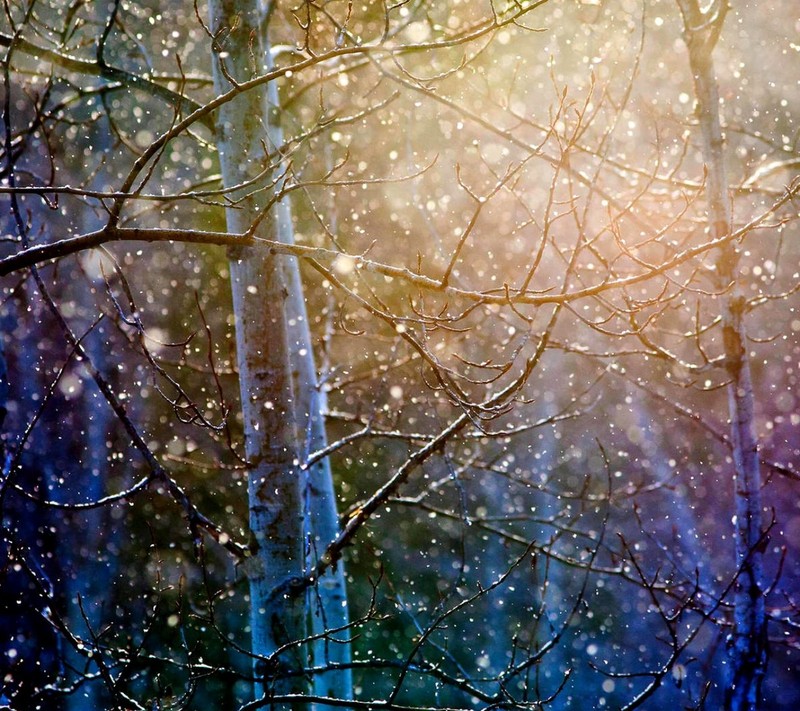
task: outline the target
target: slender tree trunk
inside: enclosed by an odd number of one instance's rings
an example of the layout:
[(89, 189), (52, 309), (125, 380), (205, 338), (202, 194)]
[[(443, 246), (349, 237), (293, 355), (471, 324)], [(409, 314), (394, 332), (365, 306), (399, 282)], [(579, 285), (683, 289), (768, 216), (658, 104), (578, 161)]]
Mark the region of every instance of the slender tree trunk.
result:
[[(735, 590), (735, 624), (730, 646), (730, 683), (726, 693), (725, 707), (730, 711), (753, 711), (759, 707), (761, 681), (766, 671), (767, 647), (762, 552), (763, 548), (760, 465), (754, 423), (754, 401), (744, 316), (745, 298), (738, 280), (739, 255), (734, 242), (727, 242), (720, 250), (716, 263), (717, 276), (721, 299), (725, 362), (729, 383), (727, 387), (735, 474), (736, 523), (735, 528), (736, 561), (740, 572)], [(706, 185), (710, 238), (719, 239), (731, 233), (729, 186), (724, 163), (724, 148), (719, 112), (719, 97), (712, 55), (728, 7), (724, 0), (715, 2), (703, 13), (696, 0), (678, 0), (684, 21), (685, 35), (694, 82), (698, 118), (702, 136), (702, 149), (707, 172)]]
[[(323, 450), (328, 446), (324, 417), (327, 407), (326, 393), (319, 387), (310, 328), (299, 266), (295, 258), (284, 261), (286, 279), (289, 295), (285, 303), (295, 391), (295, 412), (301, 445), (301, 461), (306, 462), (310, 453)], [(340, 668), (314, 676), (314, 695), (345, 700), (352, 700), (352, 673), (350, 669), (349, 618), (344, 564), (341, 560), (323, 574), (315, 587), (310, 589), (311, 632), (316, 638), (313, 648), (314, 667), (333, 665)], [(307, 558), (311, 568), (339, 533), (339, 524), (336, 496), (330, 462), (327, 457), (308, 467), (306, 480)], [(270, 83), (267, 93), (268, 106), (266, 111), (270, 152), (284, 144), (281, 124), (272, 117), (279, 116), (279, 102), (276, 86)], [(291, 210), (287, 197), (276, 208), (278, 239), (287, 244), (295, 244)], [(269, 66), (271, 66), (267, 26), (262, 28), (262, 47)], [(316, 705), (318, 709), (339, 708), (325, 705)], [(341, 630), (332, 634), (327, 630)]]
[[(340, 559), (334, 567), (329, 567), (310, 591), (311, 631), (316, 637), (313, 650), (313, 660), (316, 667), (331, 665), (342, 667), (314, 677), (314, 695), (348, 700), (352, 699), (352, 673), (350, 669), (349, 616), (344, 565)], [(309, 453), (325, 449), (328, 444), (323, 413), (327, 410), (326, 396), (319, 386), (313, 354), (309, 327), (297, 263), (293, 260), (287, 275), (290, 291), (288, 303), (290, 344), (292, 348), (296, 390), (296, 417), (307, 442), (305, 462)], [(333, 478), (329, 459), (325, 458), (308, 467), (307, 492), (307, 514), (309, 522), (307, 558), (311, 568), (339, 533), (339, 522)], [(326, 630), (340, 630), (331, 633)], [(316, 708), (336, 708), (326, 706)]]
[[(252, 556), (247, 566), (250, 586), (252, 651), (263, 658), (255, 663), (256, 693), (304, 693), (306, 680), (297, 672), (306, 666), (304, 645), (290, 645), (306, 636), (305, 596), (303, 587), (294, 584), (303, 574), (303, 513), (285, 307), (288, 292), (279, 258), (260, 247), (245, 247), (232, 251), (230, 264), (246, 450), (249, 467), (249, 495)], [(256, 177), (263, 169), (265, 132), (263, 91), (248, 91), (218, 111), (217, 142), (224, 185), (228, 189)], [(238, 81), (245, 80), (262, 68), (251, 63), (258, 55), (259, 13), (255, 0), (209, 0), (211, 31), (215, 34), (214, 77), (217, 92), (231, 88), (225, 72)], [(232, 194), (235, 199), (251, 194), (227, 211), (228, 231), (240, 233), (246, 231), (264, 210), (268, 195), (252, 186)], [(271, 216), (263, 221), (259, 235), (275, 239), (276, 220)], [(290, 648), (265, 663), (264, 659), (288, 643)]]

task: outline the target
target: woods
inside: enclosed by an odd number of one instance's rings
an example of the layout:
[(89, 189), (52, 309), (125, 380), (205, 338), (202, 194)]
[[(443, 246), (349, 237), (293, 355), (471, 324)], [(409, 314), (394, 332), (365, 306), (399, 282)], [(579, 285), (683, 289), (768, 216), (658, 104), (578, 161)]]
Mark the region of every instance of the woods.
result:
[(788, 1), (757, 7), (692, 0), (536, 2), (347, 2), (25, 0), (6, 3), (0, 27), (3, 85), (0, 407), (2, 561), (0, 568), (1, 700), (12, 709), (648, 709), (794, 709), (798, 701), (800, 407), (796, 393), (800, 361), (798, 191), (797, 9)]

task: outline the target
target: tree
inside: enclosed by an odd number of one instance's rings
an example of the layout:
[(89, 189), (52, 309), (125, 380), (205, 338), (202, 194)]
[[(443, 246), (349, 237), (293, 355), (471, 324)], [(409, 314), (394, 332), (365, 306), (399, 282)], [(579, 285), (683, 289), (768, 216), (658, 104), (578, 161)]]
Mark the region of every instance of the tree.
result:
[(756, 709), (761, 698), (760, 685), (766, 669), (767, 643), (764, 593), (766, 585), (762, 562), (763, 544), (760, 465), (755, 427), (754, 400), (747, 335), (744, 318), (747, 300), (739, 281), (739, 255), (735, 243), (728, 238), (733, 230), (729, 202), (730, 187), (725, 170), (723, 136), (719, 113), (719, 97), (712, 54), (729, 8), (725, 3), (715, 3), (703, 11), (697, 2), (679, 2), (694, 82), (699, 126), (702, 134), (702, 150), (707, 173), (708, 226), (711, 237), (722, 245), (715, 265), (718, 281), (716, 288), (723, 297), (721, 320), (724, 349), (723, 363), (728, 375), (727, 383), (736, 502), (736, 558), (740, 573), (736, 581), (735, 618), (731, 657), (732, 672), (730, 686), (726, 693), (726, 709)]
[(797, 156), (791, 76), (751, 65), (745, 53), (757, 42), (765, 54), (792, 49), (779, 15), (692, 1), (577, 3), (345, 2), (73, 3), (9, 2), (0, 33), (4, 73), (3, 186), (9, 208), (0, 268), (4, 289), (0, 408), (3, 418), (3, 620), (3, 694), (14, 708), (554, 708), (794, 708), (800, 695), (797, 683), (796, 455)]
[[(335, 538), (338, 526), (330, 466), (311, 465), (307, 486), (308, 510), (304, 512), (300, 462), (307, 462), (310, 453), (327, 447), (322, 413), (301, 281), (296, 261), (284, 265), (264, 247), (251, 246), (231, 251), (233, 306), (237, 319), (237, 351), (248, 458), (254, 468), (249, 468), (251, 552), (256, 563), (250, 574), (252, 651), (264, 658), (276, 655), (284, 645), (305, 639), (305, 588), (296, 584), (304, 575), (304, 516), (309, 516), (314, 532), (319, 524), (320, 534), (305, 544), (323, 548)], [(236, 234), (254, 234), (263, 214), (271, 223), (267, 238), (294, 245), (292, 221), (287, 204), (278, 205), (270, 216), (269, 192), (264, 191), (275, 179), (257, 160), (262, 144), (273, 157), (283, 146), (283, 137), (275, 114), (280, 110), (274, 83), (269, 95), (263, 83), (260, 91), (250, 91), (222, 106), (219, 114), (217, 136), (224, 185), (237, 202), (227, 210), (227, 231)], [(239, 84), (271, 68), (268, 29), (271, 6), (261, 12), (256, 2), (210, 2), (210, 35), (215, 41), (215, 89), (218, 94), (236, 90)], [(326, 654), (326, 629), (347, 629), (348, 621), (342, 566), (334, 574), (326, 570), (318, 594), (320, 609), (314, 613), (317, 654)], [(349, 669), (319, 677), (318, 695), (344, 699), (353, 697)], [(341, 664), (349, 663), (348, 643), (340, 641), (332, 661)], [(303, 693), (303, 677), (297, 674), (284, 691)], [(311, 446), (301, 461), (306, 431)], [(300, 656), (293, 665), (301, 671), (306, 665)], [(293, 395), (291, 363), (294, 359), (296, 377)], [(256, 664), (256, 677), (265, 674)], [(314, 566), (317, 553), (308, 559)]]

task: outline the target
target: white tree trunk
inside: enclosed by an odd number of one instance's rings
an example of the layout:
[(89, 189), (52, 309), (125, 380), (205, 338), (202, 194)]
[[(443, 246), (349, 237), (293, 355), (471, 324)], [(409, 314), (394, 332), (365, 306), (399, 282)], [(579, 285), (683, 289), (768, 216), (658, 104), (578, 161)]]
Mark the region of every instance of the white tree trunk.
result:
[[(302, 463), (306, 462), (310, 453), (326, 449), (328, 445), (324, 416), (327, 409), (327, 397), (319, 386), (310, 327), (298, 261), (292, 257), (283, 263), (289, 295), (285, 303), (295, 400), (295, 412)], [(328, 568), (314, 587), (309, 590), (310, 631), (316, 638), (313, 647), (313, 663), (316, 668), (332, 665), (334, 670), (313, 676), (314, 695), (345, 700), (352, 699), (351, 645), (346, 641), (349, 637), (349, 615), (344, 564), (340, 559), (335, 566)], [(339, 534), (337, 502), (330, 462), (327, 457), (306, 468), (307, 476), (305, 483), (307, 527), (306, 556), (310, 569), (316, 564), (319, 557)], [(276, 84), (271, 82), (266, 89), (265, 115), (268, 147), (271, 153), (283, 146), (284, 138), (280, 118), (280, 104)], [(278, 240), (291, 245), (295, 243), (291, 208), (288, 196), (275, 206)], [(261, 50), (266, 69), (273, 69), (273, 63), (269, 33), (270, 6), (265, 3), (260, 30)], [(315, 705), (317, 709), (338, 708), (326, 705)]]
[[(736, 560), (739, 571), (734, 600), (734, 630), (730, 645), (730, 681), (724, 706), (730, 711), (755, 711), (759, 706), (760, 686), (766, 669), (767, 647), (764, 592), (761, 487), (760, 465), (754, 423), (754, 401), (744, 316), (745, 298), (738, 280), (739, 255), (735, 243), (727, 242), (720, 250), (716, 265), (721, 307), (725, 360), (729, 382), (727, 387), (734, 460), (736, 516), (735, 534)], [(725, 169), (723, 138), (719, 113), (719, 96), (712, 54), (727, 8), (726, 2), (715, 2), (703, 13), (696, 0), (678, 0), (683, 17), (697, 104), (697, 114), (702, 136), (702, 149), (707, 172), (706, 185), (710, 237), (717, 240), (731, 233), (728, 180)]]
[[(314, 695), (348, 700), (352, 699), (352, 673), (350, 668), (349, 619), (344, 563), (340, 559), (335, 566), (329, 567), (310, 591), (311, 631), (317, 638), (314, 643), (313, 658), (315, 668), (334, 664), (340, 668), (314, 676)], [(318, 383), (308, 322), (297, 263), (293, 261), (287, 271), (290, 293), (287, 308), (289, 319), (289, 332), (296, 389), (296, 415), (301, 434), (306, 439), (304, 462), (309, 453), (326, 449), (328, 444), (323, 413), (327, 410), (327, 400)], [(309, 535), (307, 557), (311, 568), (339, 533), (339, 524), (335, 489), (329, 460), (327, 457), (308, 467), (307, 480)], [(330, 634), (326, 630), (340, 630)], [(333, 708), (325, 705), (316, 708)]]
[[(285, 303), (289, 294), (278, 258), (260, 247), (245, 247), (231, 252), (230, 266), (246, 450), (249, 467), (249, 493), (252, 557), (247, 566), (250, 588), (252, 652), (263, 657), (274, 654), (280, 647), (306, 637), (305, 589), (295, 584), (303, 575), (303, 511), (294, 414)], [(217, 124), (217, 142), (224, 185), (227, 189), (255, 177), (263, 168), (264, 154), (261, 144), (266, 135), (263, 91), (255, 90), (244, 94), (220, 108)], [(255, 0), (209, 0), (210, 27), (220, 45), (214, 55), (214, 82), (218, 93), (231, 89), (221, 66), (238, 82), (263, 69), (250, 63), (258, 57), (252, 44), (259, 34), (259, 12)], [(304, 693), (306, 681), (297, 672), (306, 666), (304, 645), (292, 646), (267, 664), (255, 662), (256, 693)], [(244, 233), (262, 213), (268, 197), (262, 190), (226, 210), (229, 232)], [(269, 216), (262, 224), (258, 236), (276, 239), (276, 220)], [(237, 199), (245, 191), (232, 194)]]
[[(352, 681), (350, 644), (346, 641), (350, 634), (346, 584), (343, 561), (339, 560), (335, 566), (328, 568), (310, 591), (311, 633), (317, 638), (313, 647), (314, 667), (333, 665), (340, 668), (314, 676), (314, 695), (352, 700)], [(319, 386), (301, 276), (297, 260), (293, 258), (284, 262), (289, 297), (285, 302), (295, 391), (295, 411), (301, 445), (301, 461), (306, 462), (309, 453), (326, 449), (328, 444), (324, 418), (327, 407), (326, 394)], [(330, 462), (327, 457), (307, 468), (307, 509), (308, 525), (307, 558), (311, 568), (339, 533), (337, 502)], [(288, 244), (295, 244), (290, 204), (285, 199), (275, 207), (279, 240)], [(270, 151), (283, 143), (282, 129), (277, 122), (269, 122)], [(269, 109), (266, 115), (273, 116), (278, 105), (277, 92), (271, 83), (268, 93)], [(265, 40), (262, 45), (269, 57), (269, 43)], [(318, 709), (339, 708), (325, 705), (316, 705)], [(341, 630), (334, 634), (327, 630)]]

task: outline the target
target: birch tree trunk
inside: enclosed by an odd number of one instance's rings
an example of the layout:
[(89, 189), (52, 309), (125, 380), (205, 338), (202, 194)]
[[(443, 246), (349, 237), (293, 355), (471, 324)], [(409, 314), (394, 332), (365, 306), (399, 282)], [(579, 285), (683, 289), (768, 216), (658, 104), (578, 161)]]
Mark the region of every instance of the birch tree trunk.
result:
[[(306, 666), (304, 645), (290, 645), (306, 637), (305, 588), (295, 584), (303, 575), (303, 512), (285, 306), (289, 293), (278, 257), (259, 247), (242, 247), (231, 251), (230, 265), (246, 454), (249, 464), (249, 500), (252, 557), (247, 565), (250, 588), (251, 650), (262, 658), (255, 661), (256, 695), (305, 692), (304, 677), (297, 673)], [(224, 185), (230, 189), (256, 177), (263, 170), (264, 154), (262, 143), (266, 135), (263, 90), (247, 91), (220, 109), (217, 121), (217, 142)], [(259, 8), (254, 0), (209, 0), (210, 27), (215, 38), (213, 64), (215, 88), (219, 94), (231, 88), (225, 72), (237, 82), (248, 78), (263, 68), (255, 65), (259, 32)], [(269, 175), (259, 184), (252, 184), (230, 196), (243, 201), (227, 209), (227, 225), (229, 232), (244, 233), (260, 215), (269, 197), (268, 191), (255, 189), (269, 184)], [(277, 226), (272, 215), (263, 221), (258, 236), (276, 239)], [(289, 643), (290, 647), (266, 663), (264, 659)], [(304, 708), (305, 704), (295, 704), (291, 708)]]
[[(298, 427), (302, 462), (306, 463), (309, 454), (326, 449), (328, 445), (324, 417), (327, 407), (326, 394), (319, 386), (312, 341), (299, 265), (295, 258), (284, 261), (285, 275), (289, 294), (285, 303), (289, 337), (290, 357), (295, 389), (295, 414)], [(349, 616), (344, 565), (340, 559), (335, 566), (329, 567), (309, 592), (311, 632), (316, 638), (313, 647), (314, 667), (334, 666), (338, 668), (314, 676), (314, 695), (347, 700), (352, 700), (352, 673), (350, 667)], [(307, 468), (306, 493), (306, 515), (308, 524), (306, 534), (306, 556), (311, 569), (340, 531), (335, 488), (329, 459), (325, 457)], [(267, 118), (268, 144), (271, 152), (283, 144), (282, 126), (274, 117), (279, 116), (279, 101), (276, 87), (272, 82), (267, 89)], [(275, 206), (278, 240), (288, 244), (295, 244), (291, 210), (287, 197)], [(272, 67), (267, 23), (262, 26), (262, 47), (268, 68)], [(316, 705), (318, 709), (339, 708), (326, 705)]]
[[(335, 566), (329, 567), (310, 591), (311, 632), (315, 637), (313, 659), (315, 668), (331, 665), (338, 668), (314, 675), (314, 695), (345, 700), (352, 700), (352, 673), (350, 667), (349, 616), (344, 565), (340, 559)], [(328, 445), (324, 419), (327, 403), (324, 391), (319, 387), (299, 269), (295, 259), (288, 264), (287, 275), (290, 295), (287, 302), (289, 321), (289, 336), (292, 353), (292, 368), (295, 375), (296, 415), (300, 430), (305, 436), (306, 446), (303, 461), (307, 461), (308, 454), (325, 449)], [(309, 524), (306, 556), (311, 569), (340, 531), (335, 490), (329, 459), (325, 457), (307, 468), (307, 515)], [(291, 215), (280, 221), (290, 227), (281, 240), (293, 243)], [(337, 708), (325, 705), (316, 708)]]
[[(760, 465), (754, 423), (754, 401), (744, 315), (745, 299), (738, 278), (739, 255), (735, 244), (729, 241), (721, 248), (716, 262), (717, 286), (721, 296), (725, 365), (728, 377), (727, 389), (735, 474), (736, 523), (735, 528), (736, 558), (739, 574), (734, 594), (735, 623), (730, 645), (730, 683), (726, 692), (725, 707), (730, 711), (753, 711), (759, 707), (760, 686), (766, 670), (767, 648), (762, 549)], [(703, 12), (697, 0), (677, 0), (683, 17), (685, 36), (694, 83), (698, 119), (702, 136), (702, 150), (707, 172), (706, 185), (710, 239), (722, 239), (731, 232), (731, 216), (729, 204), (729, 186), (724, 163), (724, 147), (719, 112), (719, 96), (712, 54), (723, 25), (728, 6), (725, 0), (716, 0)]]

